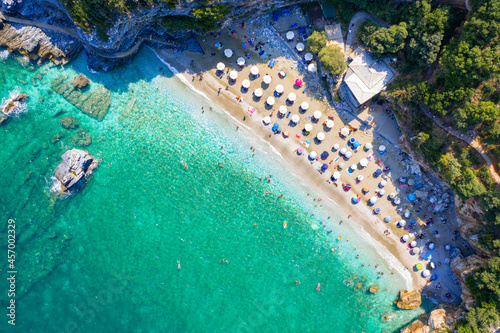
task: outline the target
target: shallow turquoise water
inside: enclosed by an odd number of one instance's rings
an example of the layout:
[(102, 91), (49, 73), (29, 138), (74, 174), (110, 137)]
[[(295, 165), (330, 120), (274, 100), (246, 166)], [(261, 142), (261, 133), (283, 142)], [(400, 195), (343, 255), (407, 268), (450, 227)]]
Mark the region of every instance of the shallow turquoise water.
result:
[[(17, 219), (17, 332), (258, 332), (392, 332), (406, 324), (423, 310), (397, 311), (392, 304), (404, 282), (398, 274), (392, 275), (375, 251), (343, 226), (335, 226), (332, 238), (318, 224), (330, 215), (334, 221), (343, 216), (341, 211), (323, 211), (307, 200), (305, 187), (282, 170), (280, 159), (243, 128), (236, 132), (233, 123), (219, 111), (201, 113), (200, 108), (209, 104), (169, 73), (150, 50), (144, 48), (132, 63), (108, 73), (88, 73), (83, 56), (63, 68), (47, 65), (29, 67), (14, 55), (0, 62), (0, 99), (16, 88), (29, 94), (28, 111), (0, 128), (0, 166), (0, 217)], [(51, 191), (53, 172), (65, 150), (76, 147), (71, 140), (76, 131), (63, 129), (59, 124), (59, 118), (73, 114), (92, 137), (92, 144), (84, 149), (103, 161), (85, 187), (73, 197), (61, 199)], [(98, 122), (83, 114), (50, 88), (50, 80), (62, 74), (71, 77), (80, 72), (112, 91), (112, 106), (104, 121)], [(381, 313), (396, 311), (397, 317), (386, 324), (380, 321)], [(366, 287), (378, 283), (383, 291), (376, 295), (366, 294)], [(124, 112), (125, 106), (134, 98), (137, 107), (129, 113)], [(57, 133), (65, 135), (63, 139), (53, 145), (49, 140)], [(349, 243), (333, 240), (340, 234), (351, 239)], [(372, 262), (381, 264), (378, 269), (360, 266)], [(273, 173), (273, 181), (269, 183), (258, 179)], [(0, 235), (2, 244), (6, 241), (5, 227)], [(164, 68), (165, 78), (158, 77), (160, 67)], [(283, 219), (289, 221), (287, 230), (282, 228)], [(37, 74), (42, 74), (42, 80), (31, 80)], [(379, 280), (377, 272), (382, 270), (386, 274)], [(3, 319), (0, 328), (10, 328)], [(257, 149), (254, 157), (250, 145)], [(2, 291), (2, 302), (8, 300)], [(319, 282), (322, 291), (315, 291)], [(340, 247), (334, 254), (332, 247)]]

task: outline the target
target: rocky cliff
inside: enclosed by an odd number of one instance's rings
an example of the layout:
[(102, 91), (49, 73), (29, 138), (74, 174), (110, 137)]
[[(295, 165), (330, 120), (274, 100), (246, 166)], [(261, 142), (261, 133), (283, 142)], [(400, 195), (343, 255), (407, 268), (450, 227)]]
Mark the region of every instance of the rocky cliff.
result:
[(453, 327), (458, 319), (462, 314), (462, 312), (459, 308), (447, 305), (441, 305), (429, 313), (425, 313), (419, 316), (417, 320), (414, 321), (407, 326), (402, 329), (400, 333), (434, 333), (443, 332), (448, 330)]

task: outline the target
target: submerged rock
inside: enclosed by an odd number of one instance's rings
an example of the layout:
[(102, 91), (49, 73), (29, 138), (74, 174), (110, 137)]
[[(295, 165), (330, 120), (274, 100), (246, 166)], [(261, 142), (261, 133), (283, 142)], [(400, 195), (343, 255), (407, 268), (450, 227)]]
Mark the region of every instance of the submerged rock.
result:
[(61, 162), (55, 170), (55, 175), (61, 186), (61, 193), (76, 190), (85, 183), (86, 178), (92, 173), (93, 169), (97, 167), (98, 161), (86, 151), (77, 149), (73, 149), (65, 152), (62, 156), (63, 162)]
[(375, 294), (378, 293), (378, 292), (380, 288), (380, 287), (376, 285), (373, 285), (369, 287), (369, 291), (371, 294)]
[(414, 290), (409, 292), (401, 291), (400, 290), (400, 295), (398, 300), (396, 302), (397, 307), (401, 309), (414, 309), (418, 308), (421, 304), (422, 303), (421, 296), (420, 292), (418, 290)]
[(11, 115), (16, 113), (16, 112), (20, 107), (22, 102), (28, 98), (28, 95), (23, 93), (18, 93), (20, 94), (17, 94), (13, 97), (7, 100), (6, 105), (2, 108), (2, 112), (6, 115)]
[(83, 75), (81, 74), (75, 77), (74, 76), (72, 83), (75, 88), (79, 88), (79, 89), (83, 88), (89, 84), (90, 82), (90, 80)]
[(92, 139), (87, 129), (79, 129), (75, 135), (71, 138), (71, 141), (75, 143), (77, 145), (82, 147), (86, 147), (92, 144)]
[(79, 124), (77, 120), (72, 116), (67, 116), (69, 117), (65, 117), (61, 118), (59, 122), (61, 126), (62, 126), (67, 129), (74, 129), (79, 127)]
[(65, 135), (61, 134), (58, 133), (53, 136), (52, 137), (50, 140), (51, 144), (54, 144), (58, 142), (63, 138), (65, 137), (63, 136)]

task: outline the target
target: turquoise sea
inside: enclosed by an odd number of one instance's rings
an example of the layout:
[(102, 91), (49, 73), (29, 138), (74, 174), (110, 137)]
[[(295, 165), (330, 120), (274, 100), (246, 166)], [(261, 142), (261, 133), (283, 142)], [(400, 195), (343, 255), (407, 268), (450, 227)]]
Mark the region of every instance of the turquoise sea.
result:
[[(243, 127), (235, 131), (235, 123), (221, 110), (208, 111), (209, 101), (197, 94), (166, 69), (151, 50), (143, 48), (132, 62), (107, 73), (89, 73), (83, 54), (65, 67), (45, 63), (41, 65), (27, 64), (23, 57), (12, 54), (0, 62), (0, 99), (16, 89), (29, 95), (26, 112), (0, 127), (0, 214), (2, 221), (0, 232), (2, 267), (0, 332), (394, 332), (412, 320), (424, 310), (398, 311), (392, 303), (405, 283), (401, 276), (391, 271), (367, 240), (352, 232), (346, 224), (335, 224), (346, 215), (341, 210), (329, 211), (315, 205), (305, 186), (283, 167), (281, 158)], [(77, 130), (64, 129), (59, 123), (60, 117), (74, 116), (92, 138), (92, 144), (84, 149), (103, 160), (84, 188), (77, 194), (64, 198), (51, 190), (53, 172), (66, 149), (79, 148), (74, 140)], [(51, 80), (61, 75), (72, 77), (80, 73), (111, 91), (111, 109), (101, 123), (79, 111), (50, 87)], [(7, 222), (14, 218), (16, 226), (16, 326), (7, 324)], [(333, 234), (328, 234), (321, 226), (320, 221), (332, 222)], [(374, 284), (381, 286), (377, 295), (367, 294), (367, 287)], [(381, 322), (382, 313), (395, 312), (395, 317), (389, 322)], [(264, 177), (271, 174), (273, 181), (267, 182)], [(281, 226), (284, 220), (288, 221), (288, 229)], [(60, 141), (50, 142), (59, 133)], [(161, 66), (165, 77), (158, 77)], [(379, 271), (386, 272), (379, 280)]]

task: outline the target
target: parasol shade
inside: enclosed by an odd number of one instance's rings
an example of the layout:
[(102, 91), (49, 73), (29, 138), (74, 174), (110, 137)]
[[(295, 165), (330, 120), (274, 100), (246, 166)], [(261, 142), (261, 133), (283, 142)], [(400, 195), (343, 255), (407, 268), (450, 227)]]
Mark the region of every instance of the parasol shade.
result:
[(263, 118), (263, 122), (264, 124), (268, 124), (271, 123), (271, 118), (269, 116), (265, 116), (267, 117)]
[(332, 177), (337, 180), (338, 179), (340, 178), (340, 173), (336, 171), (332, 174)]
[(295, 80), (295, 85), (300, 86), (302, 85), (303, 81), (299, 78)]
[(345, 155), (347, 151), (348, 150), (344, 147), (345, 148), (341, 148), (339, 153), (342, 155)]

